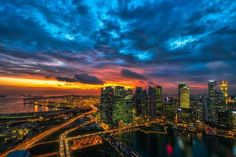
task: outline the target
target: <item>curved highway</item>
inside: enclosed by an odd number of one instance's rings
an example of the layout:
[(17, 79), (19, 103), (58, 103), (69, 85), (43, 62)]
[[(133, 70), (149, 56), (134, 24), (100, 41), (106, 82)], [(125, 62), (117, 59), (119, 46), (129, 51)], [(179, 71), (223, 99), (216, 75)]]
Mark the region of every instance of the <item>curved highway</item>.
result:
[(40, 133), (27, 141), (25, 141), (19, 144), (15, 147), (7, 151), (2, 154), (0, 154), (1, 157), (3, 157), (7, 156), (7, 154), (13, 151), (26, 149), (30, 148), (33, 144), (41, 140), (49, 135), (50, 135), (55, 132), (63, 128), (79, 119), (89, 114), (95, 113), (97, 110), (97, 108), (92, 105), (91, 106), (92, 110), (91, 110), (87, 112), (70, 119), (66, 122), (58, 126), (52, 128), (41, 133)]

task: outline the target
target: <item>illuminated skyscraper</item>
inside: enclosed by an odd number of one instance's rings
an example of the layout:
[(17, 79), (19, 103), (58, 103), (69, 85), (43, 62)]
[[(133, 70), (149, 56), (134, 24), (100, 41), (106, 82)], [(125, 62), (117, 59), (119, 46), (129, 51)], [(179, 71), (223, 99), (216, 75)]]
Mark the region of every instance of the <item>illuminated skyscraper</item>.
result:
[(219, 85), (220, 90), (223, 94), (225, 101), (226, 104), (228, 104), (228, 82), (224, 80), (222, 80)]
[(122, 86), (118, 86), (112, 87), (113, 86), (108, 86), (106, 87), (101, 89), (101, 118), (103, 122), (109, 124), (111, 128), (112, 127), (115, 127), (120, 125), (121, 124), (129, 123), (132, 122), (132, 115), (133, 117), (132, 110), (132, 103), (133, 98), (132, 91), (131, 89), (126, 89)]
[(212, 101), (216, 98), (215, 97), (217, 90), (217, 84), (216, 80), (209, 80), (208, 83), (208, 96)]
[(157, 116), (162, 116), (164, 114), (164, 110), (162, 96), (162, 87), (161, 86), (157, 86), (156, 89), (156, 94), (157, 98), (156, 96), (157, 110)]
[(115, 86), (114, 91), (115, 101), (119, 101), (121, 99), (125, 97), (125, 90), (123, 86)]
[(183, 123), (188, 123), (192, 121), (191, 115), (190, 102), (190, 90), (188, 86), (184, 83), (180, 83), (178, 86), (179, 102), (179, 107), (177, 113), (178, 111), (177, 118), (178, 116), (177, 121)]
[(178, 92), (179, 90), (178, 94), (179, 92), (179, 100), (180, 108), (189, 109), (190, 109), (190, 92), (189, 88), (186, 84), (182, 83), (180, 83), (178, 87), (179, 87)]
[(114, 105), (113, 120), (115, 125), (118, 126), (132, 122), (132, 101), (133, 97), (132, 94), (132, 90), (130, 89), (126, 89), (122, 86), (115, 86), (115, 98)]
[(156, 118), (157, 112), (157, 88), (152, 87), (148, 87), (148, 98), (149, 100), (148, 107), (147, 111), (148, 109), (148, 113), (149, 117), (154, 118)]
[(236, 131), (236, 110), (233, 110), (232, 113), (232, 123), (233, 129), (235, 129)]
[(142, 104), (142, 90), (143, 92), (142, 87), (136, 87), (134, 95), (134, 103), (135, 107), (136, 115), (139, 116), (142, 114), (142, 106), (141, 108)]
[(226, 99), (228, 96), (228, 82), (223, 80), (222, 80), (219, 85), (221, 93), (222, 91), (224, 96)]
[(134, 104), (136, 112), (136, 116), (147, 116), (147, 94), (146, 90), (143, 90), (142, 87), (136, 87), (134, 95)]
[(113, 119), (114, 103), (114, 89), (110, 86), (108, 86), (104, 88), (101, 88), (101, 117), (102, 121), (110, 125), (113, 125)]
[(208, 116), (207, 119), (209, 122), (214, 123), (216, 120), (217, 122), (216, 117), (216, 108), (215, 110), (216, 106), (215, 107), (216, 103), (216, 98), (217, 88), (217, 84), (216, 80), (209, 80), (208, 83), (208, 95), (207, 116)]
[(124, 99), (125, 107), (123, 111), (124, 116), (123, 121), (126, 123), (131, 123), (133, 120), (133, 109), (132, 111), (133, 107), (133, 93), (131, 89), (129, 88), (127, 89), (125, 89), (125, 97)]
[(147, 94), (146, 90), (142, 90), (141, 98), (142, 96), (141, 103), (141, 112), (142, 116), (147, 116)]
[(177, 101), (176, 97), (172, 96), (168, 96), (164, 98), (165, 114), (166, 119), (172, 122), (175, 120), (176, 120), (177, 110)]

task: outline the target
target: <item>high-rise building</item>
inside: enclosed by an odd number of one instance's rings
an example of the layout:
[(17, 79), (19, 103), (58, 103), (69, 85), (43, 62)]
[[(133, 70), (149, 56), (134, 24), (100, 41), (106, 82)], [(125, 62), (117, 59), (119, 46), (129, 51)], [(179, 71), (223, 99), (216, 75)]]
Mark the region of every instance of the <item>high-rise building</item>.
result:
[(208, 103), (207, 110), (207, 116), (208, 116), (207, 118), (208, 122), (214, 123), (217, 122), (217, 117), (216, 106), (216, 102), (217, 88), (217, 84), (216, 80), (209, 80), (208, 83), (208, 100), (207, 105)]
[(212, 123), (216, 125), (222, 125), (222, 115), (228, 115), (223, 113), (228, 113), (227, 102), (226, 100), (228, 99), (228, 82), (226, 81), (221, 81), (219, 85), (219, 91), (218, 89), (216, 80), (209, 80), (208, 83), (208, 99), (207, 104), (208, 104), (207, 108), (208, 122)]
[(222, 80), (219, 85), (220, 91), (223, 93), (225, 104), (228, 104), (228, 81)]
[(215, 103), (215, 97), (217, 90), (217, 84), (216, 80), (209, 80), (208, 83), (208, 97), (212, 103)]
[(231, 113), (232, 111), (231, 115), (232, 113), (232, 126), (235, 131), (236, 129), (236, 110), (232, 110)]
[(110, 86), (108, 86), (104, 88), (101, 88), (101, 117), (102, 121), (110, 125), (113, 125), (113, 119), (114, 103), (114, 89)]
[(177, 98), (173, 96), (168, 96), (164, 98), (165, 113), (165, 117), (167, 121), (171, 121), (172, 122), (176, 120), (177, 110)]
[(203, 101), (202, 99), (204, 98), (200, 97), (199, 98), (192, 101), (191, 100), (191, 105), (192, 117), (194, 121), (203, 121), (204, 114), (203, 111), (203, 106), (202, 101)]
[(125, 106), (124, 110), (123, 111), (124, 116), (123, 121), (126, 123), (131, 123), (133, 120), (133, 115), (134, 117), (133, 112), (133, 93), (131, 89), (130, 88), (126, 89), (125, 90), (125, 94), (126, 92), (124, 100)]
[(178, 87), (180, 88), (178, 88), (179, 98), (179, 103), (181, 110), (182, 108), (186, 109), (190, 109), (190, 92), (189, 88), (186, 84), (182, 83), (180, 83)]
[(190, 90), (188, 86), (184, 83), (180, 83), (178, 86), (179, 103), (179, 107), (177, 111), (178, 112), (177, 115), (178, 117), (177, 121), (183, 123), (188, 123), (192, 121), (191, 119), (192, 119), (191, 111), (190, 106)]
[(118, 126), (132, 122), (132, 105), (133, 107), (132, 101), (133, 97), (132, 94), (132, 90), (130, 89), (126, 89), (122, 86), (115, 86), (115, 96), (114, 107), (113, 120), (115, 125)]
[(152, 87), (148, 87), (148, 97), (149, 101), (147, 109), (148, 110), (148, 114), (150, 118), (156, 118), (157, 110), (157, 89)]
[(101, 118), (103, 122), (109, 124), (111, 128), (112, 127), (116, 127), (120, 125), (121, 124), (126, 124), (132, 122), (132, 118), (133, 114), (132, 115), (133, 97), (132, 90), (130, 89), (126, 89), (122, 86), (118, 86), (112, 87), (113, 86), (108, 86), (106, 87), (101, 89)]
[(207, 101), (208, 103), (207, 99), (208, 101), (207, 96), (203, 96), (201, 100), (200, 98), (200, 102), (202, 103), (203, 111), (203, 119), (204, 121), (208, 121), (208, 106)]
[(218, 122), (217, 123), (218, 127), (224, 128), (227, 129), (231, 129), (233, 127), (232, 120), (232, 112), (229, 110), (217, 110), (217, 114), (218, 120), (217, 118)]
[(142, 112), (142, 98), (143, 100), (142, 95), (143, 90), (142, 87), (136, 87), (134, 95), (134, 105), (136, 113), (136, 116), (141, 116)]
[(123, 86), (115, 86), (114, 90), (115, 102), (116, 100), (119, 101), (119, 100), (124, 98), (126, 93), (125, 94), (125, 90)]
[(228, 82), (224, 80), (222, 80), (219, 85), (220, 89), (220, 90), (223, 94), (226, 99), (228, 96)]
[(157, 110), (157, 116), (163, 116), (164, 114), (163, 97), (162, 99), (162, 87), (161, 86), (157, 86), (156, 89), (156, 94), (157, 98), (156, 96)]
[(141, 99), (142, 97), (141, 102), (141, 115), (145, 117), (147, 116), (147, 94), (146, 90), (142, 90)]
[(147, 116), (147, 94), (146, 90), (143, 90), (142, 87), (136, 87), (134, 95), (134, 105), (136, 113), (136, 116)]

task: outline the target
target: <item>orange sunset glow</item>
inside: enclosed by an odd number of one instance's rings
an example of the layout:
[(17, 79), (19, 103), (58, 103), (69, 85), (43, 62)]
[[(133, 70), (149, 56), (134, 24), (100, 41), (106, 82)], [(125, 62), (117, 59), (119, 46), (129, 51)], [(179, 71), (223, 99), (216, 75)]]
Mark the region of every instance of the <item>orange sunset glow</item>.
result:
[[(0, 77), (0, 86), (6, 86), (25, 87), (33, 87), (50, 88), (69, 89), (79, 89), (83, 90), (88, 89), (98, 89), (104, 86), (117, 86), (121, 85), (126, 87), (127, 88), (134, 88), (135, 86), (134, 82), (130, 81), (112, 82), (108, 82), (103, 85), (96, 85), (86, 84), (75, 82), (68, 83), (68, 82), (61, 81), (49, 79), (43, 79), (29, 78), (25, 78), (7, 77)], [(133, 86), (132, 84), (133, 82)]]
[(236, 69), (236, 0), (97, 0), (0, 0), (0, 157), (104, 157), (168, 157), (199, 157), (215, 156), (236, 157)]

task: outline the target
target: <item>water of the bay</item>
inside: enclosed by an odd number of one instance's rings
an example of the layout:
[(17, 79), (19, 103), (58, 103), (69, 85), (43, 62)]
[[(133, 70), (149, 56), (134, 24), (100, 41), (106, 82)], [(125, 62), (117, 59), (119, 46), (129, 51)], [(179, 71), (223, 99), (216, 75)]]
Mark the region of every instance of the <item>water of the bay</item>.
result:
[(118, 135), (118, 139), (126, 143), (143, 157), (167, 157), (171, 156), (172, 157), (236, 157), (236, 141), (232, 139), (228, 139), (217, 137), (204, 135), (190, 134), (162, 134), (150, 133), (146, 134), (143, 132), (138, 131), (134, 131)]
[(25, 97), (21, 96), (17, 96), (9, 95), (11, 96), (1, 97), (0, 98), (0, 114), (20, 113), (31, 112), (35, 112), (50, 111), (55, 110), (55, 108), (51, 108), (40, 106), (35, 105), (31, 104), (24, 104), (23, 99)]

